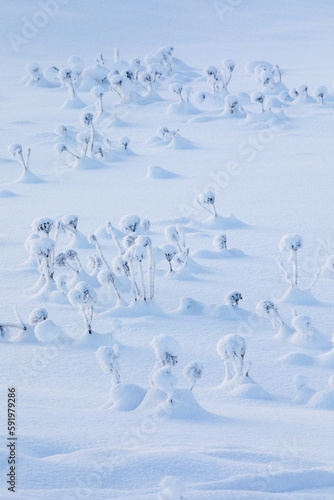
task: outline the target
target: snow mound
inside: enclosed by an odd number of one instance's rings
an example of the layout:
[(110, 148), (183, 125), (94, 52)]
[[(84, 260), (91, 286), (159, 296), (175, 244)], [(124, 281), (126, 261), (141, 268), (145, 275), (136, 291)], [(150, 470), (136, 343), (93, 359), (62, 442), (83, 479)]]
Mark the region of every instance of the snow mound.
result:
[(207, 411), (198, 403), (193, 394), (189, 389), (175, 389), (173, 396), (173, 401), (171, 404), (165, 393), (165, 401), (159, 404), (158, 408), (156, 408), (155, 413), (160, 417), (165, 417), (173, 420), (198, 421), (209, 421), (220, 420), (222, 417), (211, 413)]
[(280, 299), (277, 299), (281, 302), (289, 304), (300, 305), (318, 305), (319, 301), (315, 297), (310, 289), (301, 289), (295, 286), (290, 286), (288, 289)]
[(124, 317), (132, 318), (137, 317), (154, 316), (158, 317), (161, 316), (165, 316), (165, 314), (153, 300), (147, 300), (145, 301), (133, 301), (130, 305), (126, 307), (122, 306), (110, 309), (108, 314), (112, 317)]
[(189, 297), (184, 297), (182, 298), (181, 298), (179, 307), (175, 310), (174, 309), (174, 314), (191, 315), (200, 315), (205, 314), (206, 305), (202, 302), (196, 300)]
[(101, 346), (111, 346), (118, 345), (119, 347), (123, 347), (113, 336), (111, 333), (99, 333), (92, 331), (92, 334), (86, 333), (75, 340), (73, 344), (74, 347), (85, 348), (93, 348), (95, 349)]
[(136, 409), (142, 402), (147, 392), (147, 390), (137, 385), (133, 384), (117, 384), (111, 389), (110, 393), (112, 404), (111, 408), (116, 409), (120, 411), (132, 411)]
[(227, 248), (217, 251), (213, 251), (205, 249), (197, 250), (191, 252), (191, 255), (198, 258), (208, 259), (232, 259), (245, 258), (249, 258), (249, 256), (240, 250), (236, 249), (228, 249)]
[(279, 361), (283, 362), (283, 363), (291, 365), (304, 366), (310, 366), (314, 364), (314, 358), (305, 354), (301, 353), (288, 353), (279, 359)]
[(238, 219), (232, 214), (230, 214), (226, 217), (218, 215), (217, 216), (211, 215), (202, 223), (193, 221), (195, 222), (191, 223), (195, 226), (204, 228), (209, 229), (220, 230), (235, 229), (244, 228), (248, 225)]
[(158, 166), (149, 166), (147, 172), (147, 178), (158, 179), (170, 179), (174, 178), (181, 177), (180, 175), (170, 171)]
[(50, 319), (46, 319), (36, 325), (35, 329), (35, 333), (36, 337), (40, 342), (47, 343), (53, 342), (55, 340), (60, 336), (63, 335), (62, 329), (52, 321)]
[(67, 99), (61, 107), (67, 109), (81, 109), (86, 107), (87, 106), (80, 98), (76, 96), (77, 97)]
[(0, 190), (0, 198), (9, 198), (18, 196), (18, 194), (14, 192), (5, 189), (1, 189), (3, 190)]
[(218, 388), (221, 389), (231, 395), (240, 398), (259, 400), (275, 400), (275, 397), (269, 393), (258, 384), (248, 375), (245, 374), (240, 377), (237, 373), (234, 378), (228, 381), (224, 381)]
[(333, 388), (329, 388), (318, 392), (312, 396), (310, 400), (307, 405), (308, 406), (312, 408), (315, 408), (327, 410), (334, 410), (334, 390)]
[(202, 112), (190, 103), (191, 102), (185, 101), (180, 101), (182, 102), (173, 103), (169, 104), (166, 114), (173, 115), (177, 114), (175, 115), (182, 114), (180, 115), (187, 114), (193, 115), (196, 114), (200, 113)]

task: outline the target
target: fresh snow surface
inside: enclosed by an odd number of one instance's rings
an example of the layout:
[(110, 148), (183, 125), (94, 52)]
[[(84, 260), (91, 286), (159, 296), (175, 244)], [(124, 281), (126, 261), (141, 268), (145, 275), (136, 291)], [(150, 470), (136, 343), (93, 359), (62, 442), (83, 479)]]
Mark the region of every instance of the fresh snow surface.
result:
[[(334, 141), (333, 28), (334, 4), (332, 0), (216, 0), (97, 0), (1, 1), (1, 66), (0, 103), (3, 116), (0, 139), (0, 282), (0, 408), (0, 498), (6, 500), (157, 500), (329, 500), (334, 498), (334, 407), (332, 334), (334, 321), (333, 230)], [(228, 335), (239, 335), (247, 345), (243, 373), (225, 381), (224, 360), (215, 352), (218, 341)], [(16, 493), (8, 492), (7, 387), (17, 387)], [(50, 235), (55, 242), (55, 279), (45, 279), (54, 260), (35, 240), (48, 237), (42, 230), (31, 236), (31, 221), (47, 217), (54, 222)], [(95, 354), (99, 347), (119, 347), (119, 381), (103, 371)], [(94, 297), (73, 307), (66, 293), (82, 281), (87, 282)], [(191, 391), (183, 371), (191, 363), (200, 363), (204, 372)], [(276, 305), (283, 324), (272, 315), (257, 315), (254, 307), (263, 299)], [(29, 172), (7, 148), (22, 143), (24, 162), (30, 146)], [(31, 326), (27, 319), (34, 309), (47, 308), (48, 319)], [(122, 268), (122, 258), (116, 258), (126, 244), (141, 244), (126, 254), (132, 270)], [(226, 90), (221, 84), (228, 79), (221, 62), (228, 58), (236, 64)], [(242, 293), (242, 299), (236, 306), (226, 304), (224, 297), (232, 290)], [(150, 342), (161, 335), (166, 337), (156, 358)], [(214, 193), (214, 204), (198, 204), (199, 193)], [(109, 265), (111, 274), (103, 287), (96, 278)], [(226, 233), (227, 249), (217, 249), (213, 240)], [(162, 248), (167, 244), (175, 249), (170, 267)], [(67, 214), (77, 214), (79, 227), (70, 229)], [(288, 247), (300, 235), (303, 245), (293, 254)], [(217, 81), (203, 73), (209, 66), (217, 68)], [(165, 227), (174, 226), (174, 240), (166, 242)], [(66, 68), (73, 72), (75, 96), (66, 77)], [(312, 331), (305, 322), (292, 321), (296, 316), (312, 318)], [(36, 85), (32, 76), (37, 64), (42, 74)], [(169, 89), (182, 86), (182, 99)], [(96, 87), (104, 94), (102, 111)], [(166, 349), (178, 357), (173, 365)], [(316, 97), (324, 85), (323, 103)], [(91, 321), (92, 333), (88, 334), (85, 321)], [(211, 93), (215, 81), (222, 91)], [(62, 85), (55, 68), (62, 69)], [(33, 247), (44, 254), (28, 253)]]

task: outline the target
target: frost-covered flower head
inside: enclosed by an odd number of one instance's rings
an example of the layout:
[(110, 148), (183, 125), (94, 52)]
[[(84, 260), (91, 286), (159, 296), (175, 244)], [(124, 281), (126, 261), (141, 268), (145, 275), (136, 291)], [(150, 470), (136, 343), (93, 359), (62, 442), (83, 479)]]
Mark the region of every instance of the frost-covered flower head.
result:
[(148, 72), (144, 71), (139, 73), (138, 78), (139, 82), (145, 85), (146, 84), (148, 84), (150, 87), (152, 83), (152, 75)]
[(31, 244), (30, 247), (35, 257), (44, 257), (49, 258), (52, 254), (54, 250), (55, 244), (53, 240), (49, 238), (43, 237), (39, 237), (39, 238), (31, 240)]
[(215, 236), (213, 240), (213, 245), (216, 250), (219, 251), (227, 248), (227, 238), (226, 234), (219, 234)]
[(261, 110), (264, 111), (263, 104), (265, 100), (265, 95), (261, 92), (256, 92), (252, 94), (251, 97), (252, 102), (257, 103), (259, 103), (261, 106)]
[(169, 262), (172, 261), (172, 260), (177, 253), (177, 251), (176, 247), (170, 244), (165, 244), (160, 247), (162, 251), (163, 251), (166, 258)]
[(129, 234), (130, 235), (126, 235), (122, 240), (122, 243), (125, 249), (127, 249), (134, 245), (136, 241), (136, 236)]
[(154, 81), (162, 76), (164, 71), (163, 66), (159, 63), (152, 63), (147, 66), (147, 70), (153, 77)]
[(161, 335), (156, 337), (152, 340), (150, 344), (153, 349), (157, 359), (161, 362), (162, 366), (169, 365), (173, 366), (178, 363), (179, 347), (177, 340), (173, 337), (166, 335)]
[(203, 365), (201, 362), (197, 362), (193, 361), (194, 362), (191, 362), (184, 368), (183, 373), (184, 377), (189, 381), (191, 390), (196, 382), (201, 378), (203, 371)]
[(115, 368), (117, 370), (120, 368), (118, 367), (119, 351), (118, 347), (115, 343), (114, 347), (102, 346), (98, 348), (95, 354), (99, 362), (100, 366), (104, 373), (111, 374), (115, 372)]
[(113, 272), (109, 270), (104, 270), (100, 271), (97, 277), (98, 280), (101, 285), (110, 284), (114, 283), (116, 278)]
[(55, 134), (59, 136), (63, 136), (63, 137), (68, 135), (68, 130), (66, 126), (64, 125), (57, 125), (54, 130)]
[(239, 301), (243, 298), (241, 293), (233, 291), (226, 294), (225, 299), (225, 304), (229, 306), (235, 307), (238, 306)]
[(209, 205), (213, 205), (215, 202), (215, 195), (214, 193), (210, 191), (206, 191), (199, 194), (199, 199), (201, 203)]
[(146, 219), (142, 220), (142, 226), (144, 230), (145, 234), (149, 231), (151, 227), (151, 223), (150, 220)]
[(61, 220), (65, 225), (70, 227), (74, 230), (76, 231), (77, 229), (78, 220), (78, 216), (73, 214), (67, 214), (69, 215), (64, 215)]
[(101, 99), (105, 93), (105, 91), (103, 87), (101, 86), (95, 86), (91, 88), (90, 92), (92, 96), (98, 99)]
[(292, 322), (293, 327), (297, 330), (304, 332), (312, 332), (312, 325), (311, 318), (307, 316), (299, 315), (293, 317)]
[(122, 276), (125, 274), (127, 274), (128, 269), (126, 261), (124, 260), (122, 255), (118, 255), (112, 259), (112, 265), (114, 272), (120, 276)]
[(168, 89), (170, 93), (174, 93), (179, 96), (180, 100), (182, 100), (182, 98), (183, 84), (179, 83), (172, 83), (174, 84), (169, 85)]
[(135, 243), (136, 241), (136, 245), (140, 245), (146, 248), (151, 248), (152, 246), (152, 242), (150, 237), (143, 235), (141, 235), (137, 237)]
[(307, 95), (308, 90), (308, 86), (304, 84), (300, 85), (299, 85), (296, 89), (299, 95)]
[(61, 268), (66, 266), (67, 261), (67, 257), (65, 252), (61, 252), (57, 254), (55, 258), (55, 262), (56, 266)]
[(177, 226), (169, 225), (171, 226), (167, 226), (164, 230), (165, 237), (168, 242), (179, 242), (180, 238), (180, 236), (176, 227)]
[(11, 144), (8, 148), (9, 152), (13, 157), (22, 155), (23, 149), (21, 144)]
[(300, 95), (296, 88), (293, 88), (289, 90), (289, 96), (293, 99), (295, 99)]
[(295, 233), (289, 233), (291, 234), (287, 234), (282, 237), (279, 243), (279, 250), (282, 251), (296, 251), (300, 248), (301, 248), (303, 244), (303, 240), (302, 237)]
[(208, 76), (209, 77), (215, 76), (218, 72), (217, 68), (214, 66), (208, 66), (204, 68), (204, 74)]
[(33, 81), (37, 82), (40, 81), (40, 80), (42, 76), (42, 72), (39, 64), (34, 62), (30, 62), (32, 63), (28, 63), (25, 68), (28, 74), (29, 74)]
[(137, 230), (139, 226), (140, 222), (140, 217), (136, 215), (125, 215), (120, 219), (119, 223), (119, 227), (122, 231), (130, 233), (135, 233)]
[(146, 258), (147, 254), (146, 249), (143, 245), (137, 244), (133, 246), (132, 245), (131, 250), (134, 260), (136, 260), (137, 262), (141, 262)]
[(70, 82), (71, 82), (72, 78), (72, 70), (68, 68), (61, 68), (58, 73), (58, 77), (60, 80), (61, 81), (65, 83)]
[(274, 316), (277, 314), (278, 310), (277, 311), (277, 306), (272, 302), (268, 300), (260, 300), (262, 301), (258, 302), (255, 309), (258, 314), (263, 317)]
[(223, 359), (232, 359), (236, 357), (244, 358), (246, 351), (246, 345), (245, 341), (241, 336), (234, 334), (229, 334), (219, 340), (216, 347), (218, 355)]
[(167, 394), (170, 403), (174, 402), (173, 401), (174, 388), (175, 388), (177, 382), (177, 378), (173, 374), (170, 366), (164, 366), (154, 371), (151, 377), (152, 379), (153, 385), (159, 389)]
[(119, 139), (119, 143), (126, 151), (130, 142), (130, 138), (126, 136), (124, 136)]
[(54, 221), (48, 217), (39, 217), (38, 219), (34, 219), (31, 224), (31, 226), (32, 230), (36, 233), (43, 233), (49, 236), (54, 226)]
[(37, 308), (39, 309), (34, 309), (30, 314), (28, 318), (28, 321), (30, 325), (36, 325), (41, 322), (46, 320), (48, 317), (48, 313), (46, 309), (44, 308)]
[(225, 109), (229, 111), (232, 114), (234, 114), (238, 107), (239, 102), (237, 97), (233, 95), (230, 94), (225, 97)]
[(68, 297), (71, 304), (74, 306), (80, 307), (82, 304), (91, 305), (95, 304), (97, 300), (96, 291), (87, 283), (83, 281), (77, 283), (75, 287), (68, 293)]
[(69, 66), (72, 70), (74, 67), (78, 67), (81, 69), (81, 73), (82, 72), (85, 66), (85, 64), (83, 60), (80, 57), (76, 56), (70, 56), (68, 59), (67, 64), (68, 62), (68, 68)]
[(317, 100), (323, 104), (324, 102), (324, 98), (328, 93), (327, 88), (324, 86), (319, 86), (313, 91), (313, 95)]
[(235, 67), (235, 62), (233, 60), (229, 59), (224, 59), (222, 62), (222, 67), (229, 71), (229, 72), (233, 72)]
[(82, 113), (80, 116), (80, 120), (83, 126), (89, 127), (93, 122), (93, 119), (94, 117), (92, 113)]

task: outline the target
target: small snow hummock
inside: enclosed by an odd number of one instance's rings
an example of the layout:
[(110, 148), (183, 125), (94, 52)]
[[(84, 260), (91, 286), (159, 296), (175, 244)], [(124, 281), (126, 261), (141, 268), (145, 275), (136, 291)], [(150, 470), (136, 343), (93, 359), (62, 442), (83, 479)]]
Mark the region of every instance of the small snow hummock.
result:
[(173, 476), (167, 476), (161, 480), (160, 485), (161, 490), (158, 495), (158, 500), (181, 500), (185, 498), (184, 495), (186, 493), (186, 489), (184, 485), (181, 480)]

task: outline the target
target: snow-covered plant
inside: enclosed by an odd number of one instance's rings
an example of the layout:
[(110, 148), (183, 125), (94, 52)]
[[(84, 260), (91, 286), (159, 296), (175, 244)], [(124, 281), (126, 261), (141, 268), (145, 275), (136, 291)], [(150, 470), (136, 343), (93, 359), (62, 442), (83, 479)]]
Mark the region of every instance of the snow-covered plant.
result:
[(104, 110), (103, 107), (103, 97), (105, 93), (105, 91), (103, 87), (101, 86), (95, 86), (91, 88), (90, 92), (92, 96), (96, 99), (96, 105), (98, 116), (100, 116), (102, 115)]
[(97, 255), (91, 255), (88, 257), (88, 261), (87, 266), (90, 271), (90, 275), (93, 276), (97, 276), (103, 266), (103, 262), (101, 258)]
[(207, 192), (201, 192), (199, 195), (197, 200), (200, 205), (201, 206), (211, 214), (213, 214), (217, 218), (217, 214), (215, 206), (215, 195), (214, 193), (210, 191), (205, 191)]
[(237, 97), (233, 95), (230, 94), (225, 97), (225, 112), (232, 115), (236, 113), (238, 109), (239, 101)]
[(261, 107), (261, 112), (264, 112), (264, 106), (263, 106), (265, 99), (265, 95), (261, 92), (256, 92), (252, 94), (251, 97), (252, 102), (257, 103), (259, 103)]
[(261, 316), (265, 318), (270, 318), (271, 321), (274, 328), (277, 324), (283, 327), (285, 324), (280, 314), (279, 314), (277, 306), (272, 302), (268, 300), (260, 300), (262, 301), (258, 302), (255, 309), (257, 313)]
[(122, 300), (116, 284), (116, 278), (114, 274), (111, 270), (102, 270), (104, 271), (100, 271), (97, 277), (98, 281), (102, 284), (100, 285), (105, 285), (109, 288), (113, 289), (116, 295), (117, 299), (118, 302)]
[(74, 83), (74, 77), (71, 69), (67, 68), (61, 68), (58, 73), (58, 77), (62, 84), (67, 87), (69, 95), (69, 97), (73, 99), (74, 98), (76, 97), (76, 93)]
[(121, 245), (117, 236), (115, 229), (109, 220), (105, 224), (106, 230), (112, 237), (113, 240), (117, 248), (120, 255), (124, 254), (124, 250)]
[(192, 391), (195, 384), (201, 377), (203, 372), (203, 364), (200, 362), (192, 361), (194, 362), (191, 362), (184, 368), (183, 373), (184, 377), (189, 381), (190, 389)]
[(214, 66), (209, 66), (204, 68), (204, 74), (205, 74), (207, 78), (207, 82), (213, 94), (214, 93), (219, 92), (219, 82), (220, 80), (218, 71), (216, 67)]
[(129, 248), (133, 245), (135, 244), (136, 239), (136, 235), (128, 234), (122, 240), (123, 247), (124, 247), (126, 251)]
[(94, 304), (96, 303), (97, 299), (96, 293), (92, 287), (85, 282), (81, 280), (68, 294), (68, 298), (70, 302), (73, 306), (78, 308), (84, 320), (86, 331), (86, 333), (91, 334), (92, 332), (92, 324)]
[(50, 238), (46, 237), (41, 237), (31, 240), (30, 250), (37, 261), (39, 271), (44, 278), (48, 281), (53, 279), (54, 271), (54, 253), (55, 245), (54, 241)]
[(296, 88), (293, 88), (289, 90), (289, 96), (293, 99), (295, 99), (300, 95)]
[(130, 143), (130, 138), (126, 136), (124, 136), (120, 138), (119, 141), (120, 146), (126, 151), (127, 151), (129, 143)]
[(280, 261), (278, 261), (279, 265), (284, 272), (287, 282), (292, 286), (297, 286), (298, 282), (297, 252), (303, 245), (303, 241), (302, 237), (295, 233), (291, 233), (283, 236), (279, 243), (279, 248), (280, 252), (287, 251), (291, 252), (288, 261), (288, 262), (292, 262), (292, 266), (293, 276), (291, 277), (287, 270)]
[(82, 149), (81, 154), (83, 155), (87, 155), (89, 145), (91, 141), (91, 135), (90, 130), (84, 130), (86, 131), (79, 132), (76, 136), (76, 140), (78, 144), (82, 144)]
[(100, 258), (106, 266), (109, 271), (110, 269), (110, 267), (108, 263), (105, 258), (103, 253), (99, 242), (95, 234), (92, 233), (88, 235), (88, 242), (93, 245), (94, 245), (97, 251)]
[(24, 173), (26, 173), (30, 171), (29, 166), (29, 162), (31, 150), (29, 147), (27, 150), (26, 156), (24, 159), (23, 154), (23, 150), (22, 145), (18, 144), (11, 144), (8, 148), (9, 152), (20, 164), (24, 169)]
[[(145, 289), (143, 280), (141, 263), (144, 257), (139, 250), (138, 254), (134, 245), (128, 248), (123, 257), (123, 258), (127, 265), (132, 284), (132, 293), (136, 302), (141, 296), (146, 299)], [(135, 264), (137, 264), (139, 269), (142, 288), (142, 294), (140, 291), (136, 280), (135, 273)]]
[(56, 153), (60, 155), (64, 152), (66, 152), (70, 155), (76, 159), (79, 159), (79, 156), (74, 153), (69, 149), (68, 148), (66, 144), (62, 143), (57, 143), (54, 145), (54, 149)]
[[(230, 334), (220, 339), (217, 344), (217, 352), (219, 356), (223, 359), (225, 367), (225, 381), (229, 380), (235, 376), (242, 376), (243, 372), (243, 366), (244, 358), (246, 351), (246, 345), (245, 341), (241, 336), (234, 334)], [(234, 370), (234, 374), (231, 371), (232, 366)]]
[(139, 244), (135, 244), (130, 250), (132, 253), (134, 260), (137, 264), (139, 276), (140, 277), (141, 293), (142, 297), (145, 302), (147, 297), (146, 295), (146, 291), (145, 287), (143, 269), (142, 264), (143, 260), (147, 257), (147, 254), (145, 246)]
[(44, 308), (37, 308), (39, 309), (34, 309), (30, 314), (28, 318), (28, 323), (31, 325), (36, 325), (42, 321), (45, 321), (48, 317), (48, 313), (46, 309)]
[(152, 76), (152, 80), (154, 84), (163, 74), (164, 72), (163, 66), (159, 63), (152, 63), (147, 66), (147, 70)]
[(164, 127), (159, 127), (156, 132), (156, 135), (162, 139), (165, 140), (168, 138), (173, 138), (179, 135), (179, 130), (173, 130), (166, 128), (168, 127), (162, 126)]
[(61, 137), (67, 137), (68, 135), (68, 128), (64, 125), (57, 125), (54, 130), (55, 134)]
[(209, 66), (203, 69), (207, 77), (207, 83), (211, 89), (212, 93), (217, 93), (223, 91), (227, 91), (227, 87), (230, 81), (235, 67), (235, 63), (230, 59), (226, 59), (222, 61), (222, 66), (220, 71), (214, 66)]
[(33, 220), (31, 224), (32, 230), (36, 233), (42, 233), (48, 237), (54, 226), (54, 222), (51, 218), (43, 217), (41, 218), (37, 218)]
[(177, 246), (179, 252), (183, 252), (182, 251), (180, 244), (180, 235), (178, 231), (176, 226), (169, 225), (171, 226), (167, 226), (164, 230), (165, 237), (168, 243), (170, 243)]
[(235, 62), (229, 59), (224, 59), (222, 62), (222, 66), (220, 74), (221, 74), (221, 81), (222, 89), (226, 90), (229, 83), (232, 77), (232, 74), (234, 70), (235, 66)]
[(89, 149), (92, 154), (94, 149), (95, 131), (93, 123), (94, 115), (91, 113), (87, 113), (85, 112), (81, 114), (80, 119), (81, 122), (83, 126), (88, 128), (90, 132), (90, 136)]
[(171, 273), (173, 271), (172, 266), (172, 261), (176, 254), (177, 254), (177, 250), (175, 246), (170, 244), (165, 244), (160, 247), (161, 249), (164, 253), (165, 257), (169, 264), (169, 269)]
[(322, 104), (324, 104), (324, 98), (328, 93), (327, 88), (324, 86), (319, 86), (321, 87), (317, 87), (313, 92), (313, 95), (317, 100), (319, 102)]
[(62, 217), (62, 221), (65, 225), (66, 227), (72, 231), (77, 232), (78, 218), (78, 216), (74, 214), (67, 214)]
[(182, 90), (183, 92), (183, 84), (179, 83), (174, 83), (170, 85), (169, 85), (168, 89), (170, 93), (175, 94), (178, 96), (180, 102), (183, 101)]
[(26, 70), (30, 78), (30, 82), (34, 84), (36, 84), (42, 80), (43, 76), (41, 68), (39, 64), (34, 62), (30, 63), (28, 63), (25, 67)]
[(299, 85), (296, 89), (299, 95), (304, 96), (308, 96), (308, 86), (304, 84), (300, 84), (302, 85)]
[(128, 101), (131, 97), (131, 93), (132, 83), (125, 77), (119, 74), (112, 74), (108, 73), (108, 79), (110, 83), (110, 87), (109, 87), (111, 91), (117, 94), (121, 101)]
[(120, 219), (119, 223), (119, 227), (121, 231), (126, 232), (131, 234), (136, 232), (140, 224), (140, 217), (136, 215), (125, 215)]
[(173, 399), (175, 387), (177, 382), (177, 378), (175, 376), (172, 372), (170, 366), (164, 366), (154, 371), (151, 378), (153, 385), (159, 389), (167, 394), (167, 397), (170, 404), (173, 404)]
[(101, 368), (103, 372), (107, 374), (111, 374), (112, 378), (112, 385), (114, 386), (120, 383), (120, 378), (119, 355), (119, 351), (118, 346), (116, 343), (113, 347), (103, 346), (98, 348), (95, 354), (99, 362)]
[(151, 227), (151, 222), (149, 221), (151, 220), (145, 219), (143, 220), (142, 220), (141, 224), (143, 228), (145, 234), (147, 234), (149, 231)]
[(227, 238), (226, 234), (219, 234), (215, 236), (213, 240), (213, 245), (216, 250), (219, 251), (226, 249), (227, 249)]
[(240, 300), (242, 300), (242, 294), (239, 292), (233, 291), (226, 294), (225, 299), (225, 304), (232, 307), (237, 307)]
[(309, 340), (312, 338), (313, 334), (312, 322), (310, 317), (302, 315), (297, 315), (296, 312), (292, 320), (292, 325), (296, 330), (302, 334), (302, 336)]
[(166, 335), (159, 335), (152, 340), (150, 344), (154, 351), (158, 364), (157, 366), (162, 367), (166, 365), (174, 366), (178, 363), (179, 347), (177, 340), (173, 337)]
[[(20, 317), (16, 308), (14, 308), (14, 312), (18, 323), (16, 323), (0, 322), (0, 338), (3, 338), (7, 340), (10, 340), (11, 335), (10, 334), (10, 330), (13, 329), (19, 330), (22, 332), (27, 330), (27, 326), (25, 325)], [(46, 310), (42, 310), (46, 312), (46, 316), (47, 318), (47, 314)]]

